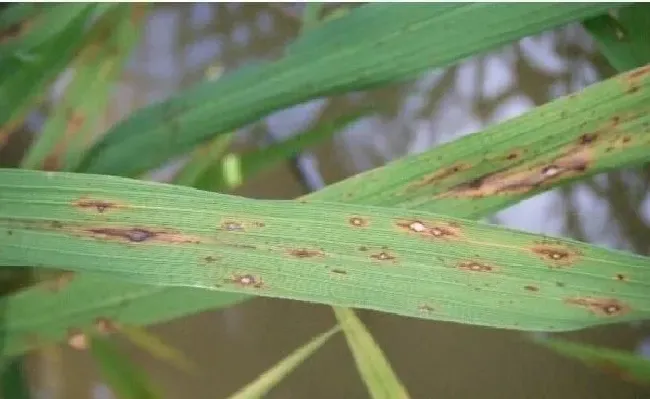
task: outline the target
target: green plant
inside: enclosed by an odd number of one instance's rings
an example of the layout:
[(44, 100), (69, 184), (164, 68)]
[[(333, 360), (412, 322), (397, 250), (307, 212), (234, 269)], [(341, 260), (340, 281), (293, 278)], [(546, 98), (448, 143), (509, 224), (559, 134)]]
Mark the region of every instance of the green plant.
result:
[[(30, 285), (4, 295), (3, 356), (18, 356), (44, 343), (65, 340), (71, 329), (88, 330), (109, 316), (112, 333), (124, 326), (147, 325), (204, 310), (231, 306), (255, 296), (289, 298), (341, 307), (368, 308), (415, 317), (529, 331), (567, 331), (611, 323), (647, 319), (650, 312), (650, 259), (568, 240), (524, 233), (475, 222), (482, 217), (541, 192), (595, 174), (650, 161), (650, 67), (645, 44), (647, 5), (515, 4), (364, 5), (330, 19), (320, 19), (318, 5), (307, 7), (305, 31), (280, 60), (254, 65), (198, 85), (167, 100), (141, 109), (91, 143), (92, 126), (106, 103), (109, 89), (137, 40), (138, 21), (146, 15), (146, 5), (101, 5), (32, 7), (15, 4), (0, 22), (1, 29), (29, 20), (29, 30), (1, 44), (0, 91), (0, 144), (38, 100), (47, 84), (72, 61), (77, 71), (62, 101), (53, 108), (46, 127), (21, 164), (24, 170), (0, 170), (0, 266), (38, 269)], [(531, 34), (573, 21), (583, 20), (620, 74), (474, 135), (358, 175), (294, 201), (262, 201), (197, 190), (226, 191), (265, 165), (296, 153), (368, 111), (364, 110), (265, 151), (234, 157), (225, 153), (231, 132), (276, 110), (314, 98), (404, 81), (429, 68), (445, 66)], [(336, 308), (335, 313), (372, 397), (408, 397), (408, 393), (352, 309)], [(133, 180), (170, 159), (191, 152), (194, 156), (172, 185)], [(125, 396), (145, 392), (118, 382), (127, 377), (108, 374)], [(105, 365), (119, 363), (101, 340), (97, 343)], [(612, 40), (612, 22), (626, 27), (624, 41)], [(44, 271), (76, 271), (56, 277), (54, 293)], [(88, 36), (78, 34), (91, 17), (95, 21)], [(308, 347), (314, 350), (337, 330), (333, 330)], [(611, 8), (621, 8), (619, 19), (604, 14)], [(268, 384), (278, 383), (278, 373), (269, 373)], [(254, 392), (266, 392), (268, 387), (253, 386)], [(280, 376), (293, 368), (284, 363)]]

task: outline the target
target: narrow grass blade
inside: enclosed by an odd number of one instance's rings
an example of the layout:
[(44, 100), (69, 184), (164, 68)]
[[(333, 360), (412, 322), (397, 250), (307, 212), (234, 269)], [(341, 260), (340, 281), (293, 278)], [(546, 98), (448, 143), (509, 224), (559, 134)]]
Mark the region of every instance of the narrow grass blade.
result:
[(595, 39), (601, 51), (616, 70), (620, 72), (626, 71), (640, 67), (650, 62), (650, 5), (643, 3), (638, 3), (619, 9), (618, 18), (608, 15), (601, 15), (585, 21), (583, 24)]
[(341, 308), (334, 308), (334, 312), (341, 327), (346, 334), (347, 340), (355, 360), (356, 365), (367, 388), (373, 399), (406, 399), (410, 397), (407, 391), (391, 367), (381, 349), (376, 343), (370, 333), (363, 324), (356, 316), (352, 310)]
[(542, 236), (427, 212), (316, 201), (312, 202), (257, 200), (200, 191), (192, 188), (107, 176), (5, 169), (0, 174), (0, 267), (34, 266), (82, 272), (95, 272), (136, 283), (190, 287), (377, 310), (407, 316), (521, 330), (565, 331), (609, 323), (644, 319), (650, 315), (650, 258), (602, 248), (570, 240)]
[(97, 21), (88, 35), (83, 49), (72, 65), (74, 76), (62, 100), (55, 105), (37, 140), (30, 148), (22, 163), (23, 168), (37, 169), (62, 170), (70, 169), (77, 163), (96, 132), (97, 123), (108, 102), (113, 82), (118, 76), (132, 50), (137, 42), (140, 27), (136, 25), (145, 14), (147, 5), (119, 4), (106, 13)]
[(368, 88), (412, 77), (428, 68), (445, 66), (469, 56), (484, 52), (517, 39), (573, 21), (598, 15), (619, 4), (546, 3), (502, 4), (467, 3), (459, 5), (433, 4), (409, 5), (368, 4), (351, 10), (347, 15), (322, 24), (303, 35), (284, 58), (227, 74), (215, 82), (202, 83), (166, 101), (146, 107), (115, 126), (94, 146), (77, 171), (135, 177), (174, 157), (185, 153), (214, 136), (228, 132), (280, 109), (318, 97)]
[(315, 337), (307, 343), (293, 352), (271, 368), (262, 374), (255, 380), (228, 398), (231, 399), (251, 399), (264, 397), (273, 388), (296, 368), (300, 365), (310, 356), (323, 346), (333, 335), (339, 331), (339, 327), (337, 326), (328, 331)]
[(116, 396), (121, 399), (158, 399), (162, 398), (157, 389), (142, 370), (138, 367), (124, 354), (119, 351), (112, 342), (105, 338), (96, 334), (89, 336), (90, 341), (89, 346), (91, 354), (98, 364), (103, 380), (107, 383)]
[(197, 366), (180, 351), (166, 343), (159, 337), (149, 332), (143, 328), (135, 326), (128, 326), (120, 325), (119, 332), (127, 338), (134, 344), (160, 360), (168, 363), (185, 372), (191, 373), (197, 370)]
[[(364, 110), (350, 114), (322, 124), (314, 128), (278, 143), (271, 144), (267, 147), (242, 154), (229, 154), (230, 158), (222, 158), (222, 162), (212, 163), (196, 182), (193, 186), (201, 189), (213, 191), (221, 191), (235, 188), (240, 184), (253, 176), (260, 171), (270, 167), (276, 163), (287, 159), (329, 138), (349, 125), (368, 115), (369, 112)], [(228, 179), (226, 175), (227, 163), (232, 157), (236, 157), (237, 179)]]
[[(419, 155), (405, 158), (331, 186), (303, 198), (310, 200), (335, 201), (406, 208), (415, 208), (466, 218), (477, 218), (543, 191), (571, 181), (623, 166), (638, 165), (648, 161), (650, 137), (650, 84), (649, 67), (644, 67), (597, 84), (573, 96), (558, 100), (517, 118)], [(15, 353), (37, 345), (21, 337), (38, 331), (49, 339), (62, 340), (68, 325), (92, 323), (93, 318), (110, 315), (125, 323), (144, 325), (198, 312), (236, 304), (250, 297), (240, 294), (227, 294), (188, 289), (165, 290), (107, 279), (99, 284), (89, 276), (78, 276), (70, 287), (62, 291), (69, 300), (53, 300), (62, 296), (47, 297), (38, 286), (0, 301), (7, 301), (7, 327), (8, 351)], [(529, 177), (529, 183), (536, 174), (557, 163), (565, 168), (562, 173), (548, 177), (539, 184), (523, 185), (517, 190), (485, 190), (482, 195), (453, 200), (444, 194), (452, 190), (484, 181), (488, 182), (487, 188), (494, 187), (495, 180), (488, 176), (507, 177), (504, 182), (512, 182), (515, 177)], [(590, 155), (588, 167), (584, 170), (567, 171), (565, 154), (580, 154), (584, 150)], [(60, 315), (61, 319), (41, 321), (42, 314)], [(123, 320), (120, 310), (127, 303), (129, 318)], [(184, 295), (194, 299), (186, 301), (178, 299)], [(100, 293), (97, 286), (107, 289)]]
[(0, 372), (0, 397), (10, 399), (30, 399), (31, 396), (27, 378), (24, 368), (24, 362), (22, 358), (15, 358), (4, 364)]
[(40, 45), (30, 49), (28, 60), (18, 57), (3, 58), (0, 68), (0, 133), (7, 134), (6, 125), (12, 123), (26, 112), (27, 108), (35, 102), (45, 91), (46, 86), (60, 73), (64, 70), (83, 43), (86, 24), (95, 9), (95, 5), (66, 5), (57, 6), (62, 7), (70, 14), (70, 18), (62, 19), (70, 23), (65, 24), (61, 21), (56, 22), (60, 29), (58, 33)]
[(587, 365), (628, 382), (645, 385), (650, 385), (650, 360), (644, 358), (633, 353), (580, 343), (576, 343), (561, 339), (556, 338), (538, 339), (538, 343), (562, 355), (578, 360)]

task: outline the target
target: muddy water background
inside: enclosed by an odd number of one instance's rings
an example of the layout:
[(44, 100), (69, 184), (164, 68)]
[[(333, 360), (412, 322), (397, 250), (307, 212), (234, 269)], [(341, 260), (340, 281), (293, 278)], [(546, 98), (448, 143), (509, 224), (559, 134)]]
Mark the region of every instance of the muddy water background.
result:
[[(531, 108), (595, 82), (612, 73), (597, 53), (592, 40), (577, 24), (520, 41), (448, 69), (432, 70), (406, 84), (310, 102), (275, 114), (238, 132), (235, 148), (243, 149), (266, 143), (269, 135), (286, 137), (348, 111), (351, 107), (372, 102), (379, 112), (375, 116), (363, 119), (301, 160), (306, 166), (320, 172), (326, 185), (400, 157), (422, 151), (522, 113)], [(530, 344), (521, 333), (403, 318), (374, 312), (359, 312), (414, 398), (648, 398), (650, 393)], [(231, 71), (252, 61), (280, 56), (285, 45), (297, 36), (300, 26), (300, 5), (230, 4), (161, 5), (150, 15), (141, 44), (115, 94), (115, 98), (104, 120), (107, 127), (138, 107), (167, 96), (202, 79), (210, 65)], [(125, 343), (124, 348), (163, 388), (167, 398), (223, 398), (251, 380), (301, 344), (335, 324), (329, 307), (280, 300), (256, 299), (232, 308), (193, 316), (154, 327), (153, 331), (187, 354), (200, 368), (198, 375), (185, 375)], [(645, 254), (650, 253), (650, 169), (611, 173), (533, 198), (497, 214), (489, 220), (526, 230), (566, 236)], [(269, 398), (368, 398), (342, 335), (338, 335), (272, 392)], [(111, 398), (88, 355), (63, 348), (61, 363), (51, 365), (34, 358), (38, 371), (34, 377), (41, 398)], [(306, 192), (292, 165), (283, 163), (251, 179), (237, 193), (256, 198), (294, 198)], [(639, 351), (650, 331), (648, 323), (598, 328), (568, 335), (582, 341)], [(165, 180), (176, 163), (154, 174), (154, 178)], [(37, 127), (37, 116), (30, 120)]]

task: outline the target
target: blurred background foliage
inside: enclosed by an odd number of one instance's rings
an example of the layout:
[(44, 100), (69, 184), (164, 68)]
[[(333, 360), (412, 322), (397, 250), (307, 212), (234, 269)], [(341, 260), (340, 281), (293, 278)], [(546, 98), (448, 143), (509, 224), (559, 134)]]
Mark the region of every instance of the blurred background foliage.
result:
[[(450, 67), (432, 69), (414, 79), (368, 90), (334, 95), (284, 109), (204, 144), (192, 154), (172, 161), (143, 178), (189, 184), (201, 175), (220, 177), (199, 179), (198, 187), (256, 198), (290, 199), (406, 155), (418, 153), (508, 119), (625, 70), (648, 63), (649, 7), (639, 5), (621, 9), (616, 20), (606, 15), (556, 28), (466, 59)], [(33, 18), (35, 7), (12, 8), (4, 5), (0, 17), (0, 166), (40, 167), (53, 171), (77, 165), (79, 149), (138, 108), (169, 97), (204, 79), (215, 79), (257, 61), (277, 59), (303, 31), (318, 25), (318, 11), (332, 18), (344, 17), (349, 5), (330, 3), (305, 9), (304, 4), (199, 3), (111, 6), (72, 5), (47, 9), (42, 20)], [(25, 358), (26, 377), (36, 398), (227, 397), (237, 391), (241, 397), (256, 397), (267, 391), (259, 382), (240, 390), (283, 358), (282, 371), (260, 376), (281, 383), (265, 395), (274, 398), (368, 398), (368, 380), (361, 380), (343, 335), (331, 329), (335, 319), (328, 307), (288, 301), (259, 298), (226, 309), (186, 317), (144, 330), (126, 325), (115, 338), (78, 336), (66, 345), (46, 348)], [(515, 397), (638, 398), (648, 394), (648, 361), (650, 326), (646, 323), (602, 327), (566, 334), (562, 337), (621, 350), (615, 353), (538, 337), (534, 341), (519, 333), (444, 323), (433, 323), (371, 312), (358, 312), (412, 397)], [(650, 165), (602, 174), (534, 197), (491, 216), (488, 221), (535, 232), (565, 236), (650, 256)], [(3, 378), (6, 397), (26, 397), (18, 383), (14, 392), (5, 390), (23, 377), (19, 368), (7, 366)], [(21, 284), (13, 273), (2, 280), (5, 294)], [(89, 17), (96, 21), (88, 32), (84, 30)], [(29, 49), (44, 56), (33, 60)], [(327, 350), (315, 350), (330, 339)], [(597, 367), (584, 367), (574, 357)], [(48, 137), (33, 145), (36, 137)]]

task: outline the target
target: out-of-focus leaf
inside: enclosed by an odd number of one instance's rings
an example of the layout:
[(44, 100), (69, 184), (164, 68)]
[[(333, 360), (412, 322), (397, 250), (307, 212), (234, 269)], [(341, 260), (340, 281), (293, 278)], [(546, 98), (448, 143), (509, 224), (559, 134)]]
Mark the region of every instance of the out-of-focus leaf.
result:
[(103, 379), (119, 399), (157, 399), (162, 398), (158, 390), (143, 371), (132, 362), (125, 354), (121, 353), (109, 339), (93, 333), (90, 337), (89, 349), (99, 368)]
[[(220, 161), (230, 145), (235, 134), (231, 133), (225, 135), (221, 135), (204, 144), (194, 151), (193, 155), (190, 159), (177, 174), (174, 179), (175, 184), (191, 186), (197, 186), (198, 182), (201, 177), (206, 175), (212, 165)], [(206, 189), (208, 189), (218, 185), (222, 176), (221, 174), (210, 174), (210, 176), (206, 176), (204, 182)], [(211, 180), (216, 179), (216, 184)]]
[[(377, 169), (363, 173), (302, 198), (303, 200), (330, 201), (419, 209), (466, 218), (478, 218), (546, 190), (582, 177), (591, 176), (614, 168), (647, 162), (650, 152), (650, 111), (650, 84), (649, 67), (645, 67), (599, 83), (575, 95), (555, 101), (519, 117), (419, 155), (404, 158)], [(0, 300), (8, 309), (5, 328), (9, 353), (19, 353), (36, 345), (24, 340), (23, 336), (38, 332), (48, 339), (62, 340), (69, 325), (86, 325), (99, 316), (114, 315), (121, 323), (144, 325), (241, 302), (246, 296), (190, 289), (151, 287), (106, 278), (99, 283), (92, 276), (80, 275), (59, 295), (50, 296), (38, 286)], [(44, 321), (43, 314), (52, 316)], [(581, 160), (587, 160), (585, 169)], [(129, 310), (122, 313), (122, 306)]]
[[(57, 22), (60, 27), (57, 34), (41, 44), (30, 49), (30, 61), (17, 57), (3, 58), (0, 64), (0, 135), (8, 134), (9, 130), (5, 127), (24, 115), (28, 107), (36, 101), (38, 97), (42, 96), (46, 87), (57, 75), (63, 71), (85, 40), (85, 29), (89, 19), (93, 12), (95, 6), (91, 4), (68, 4), (56, 6), (70, 15)], [(69, 22), (63, 26), (63, 21)]]
[[(322, 124), (305, 132), (280, 142), (274, 143), (264, 148), (240, 154), (232, 154), (231, 158), (224, 157), (221, 162), (213, 162), (194, 184), (196, 188), (213, 191), (220, 191), (234, 188), (260, 171), (298, 154), (306, 149), (326, 140), (352, 123), (367, 115), (368, 111), (364, 110), (350, 114)], [(229, 181), (226, 174), (227, 164), (232, 157), (236, 157), (235, 166), (238, 170), (234, 172), (240, 177), (234, 180)]]
[(596, 40), (600, 49), (613, 67), (620, 72), (640, 67), (650, 62), (650, 5), (645, 3), (638, 3), (619, 9), (618, 18), (608, 15), (600, 15), (584, 22), (584, 26), (593, 36)]
[(547, 237), (438, 214), (395, 208), (324, 202), (258, 200), (207, 192), (187, 187), (110, 176), (4, 169), (0, 173), (0, 267), (34, 266), (79, 272), (94, 272), (136, 283), (190, 287), (377, 310), (407, 316), (521, 330), (567, 331), (603, 324), (646, 319), (650, 314), (650, 258), (564, 239)]
[(137, 24), (146, 13), (147, 4), (118, 4), (100, 17), (87, 36), (88, 41), (72, 66), (74, 71), (74, 76), (62, 100), (55, 105), (41, 134), (30, 148), (22, 163), (22, 167), (36, 169), (43, 167), (53, 170), (68, 170), (76, 164), (91, 140), (98, 120), (106, 107), (114, 80), (118, 77), (120, 72), (137, 41), (140, 30)]
[(644, 358), (633, 353), (585, 344), (572, 342), (556, 338), (546, 338), (535, 340), (540, 344), (549, 348), (563, 355), (580, 361), (587, 365), (626, 381), (639, 384), (650, 385), (650, 360)]
[(304, 9), (302, 18), (302, 22), (301, 27), (303, 33), (317, 26), (319, 22), (323, 8), (323, 2), (310, 2), (304, 4)]
[(23, 367), (24, 363), (22, 358), (15, 358), (3, 364), (0, 373), (0, 397), (8, 399), (30, 399), (30, 391), (25, 373)]
[(188, 372), (193, 372), (197, 370), (196, 365), (181, 352), (163, 341), (157, 336), (140, 327), (134, 326), (125, 326), (123, 325), (119, 327), (119, 332), (140, 348), (161, 360), (171, 364), (183, 371)]
[(346, 334), (347, 341), (355, 360), (356, 365), (367, 388), (370, 394), (373, 399), (406, 399), (410, 397), (407, 391), (387, 360), (381, 349), (374, 340), (370, 333), (363, 324), (350, 309), (338, 308), (334, 308), (334, 312), (341, 327)]
[(77, 171), (127, 176), (137, 176), (219, 134), (229, 132), (282, 108), (318, 97), (368, 88), (412, 77), (428, 68), (445, 66), (469, 56), (484, 52), (517, 39), (573, 21), (597, 15), (619, 4), (547, 3), (501, 4), (467, 3), (452, 6), (441, 3), (403, 6), (373, 3), (356, 8), (343, 17), (326, 22), (302, 35), (286, 57), (254, 68), (227, 74), (215, 82), (202, 83), (166, 101), (142, 109), (112, 128), (93, 148)]
[(293, 352), (271, 368), (262, 374), (254, 381), (244, 387), (233, 395), (228, 399), (250, 399), (263, 397), (283, 379), (287, 376), (310, 356), (323, 346), (335, 333), (339, 331), (339, 327), (337, 326), (324, 333), (317, 336), (304, 345)]

